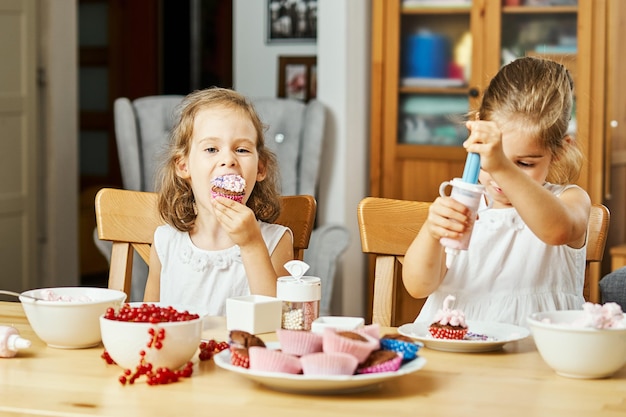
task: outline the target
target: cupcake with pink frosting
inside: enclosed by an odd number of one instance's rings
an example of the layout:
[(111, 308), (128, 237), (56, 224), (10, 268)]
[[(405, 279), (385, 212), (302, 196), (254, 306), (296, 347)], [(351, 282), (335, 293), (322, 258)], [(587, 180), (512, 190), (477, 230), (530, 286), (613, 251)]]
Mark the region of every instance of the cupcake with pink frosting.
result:
[(233, 174), (222, 175), (211, 180), (212, 187), (211, 190), (211, 194), (213, 198), (220, 196), (242, 203), (245, 193), (246, 182), (244, 178), (239, 175)]
[(448, 295), (444, 300), (442, 309), (438, 310), (432, 323), (429, 327), (429, 332), (434, 338), (441, 339), (463, 340), (468, 331), (468, 327), (465, 320), (465, 316), (462, 311), (452, 309), (451, 304), (457, 299), (452, 295)]

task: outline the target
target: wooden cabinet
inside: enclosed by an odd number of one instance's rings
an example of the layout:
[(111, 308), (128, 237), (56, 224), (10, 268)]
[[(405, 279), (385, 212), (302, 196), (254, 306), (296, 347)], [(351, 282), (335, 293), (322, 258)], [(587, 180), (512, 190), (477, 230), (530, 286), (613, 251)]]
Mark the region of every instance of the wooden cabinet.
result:
[[(617, 59), (606, 54), (609, 39), (616, 39), (621, 26), (615, 15), (611, 15), (613, 32), (606, 30), (610, 11), (623, 15), (624, 7), (618, 7), (620, 0), (519, 0), (482, 0), (447, 2), (411, 0), (372, 0), (371, 135), (370, 194), (374, 196), (413, 200), (431, 201), (437, 196), (439, 184), (443, 181), (461, 176), (466, 156), (461, 144), (467, 135), (464, 125), (466, 111), (476, 108), (489, 81), (502, 65), (514, 58), (527, 55), (545, 56), (559, 61), (570, 68), (575, 78), (576, 108), (571, 129), (585, 151), (586, 163), (578, 182), (590, 195), (594, 203), (606, 203), (610, 170), (610, 153), (605, 146), (608, 121), (607, 106), (607, 64)], [(411, 58), (417, 53), (417, 61), (434, 65), (441, 54), (440, 46), (448, 49), (447, 66), (434, 68), (413, 66)], [(420, 38), (434, 35), (440, 40), (426, 45), (433, 48), (426, 54), (414, 47)]]
[(611, 221), (607, 243), (607, 248), (615, 251), (620, 260), (613, 259), (613, 265), (610, 265), (607, 258), (601, 273), (605, 274), (619, 266), (626, 265), (626, 138), (626, 101), (624, 97), (626, 90), (626, 41), (624, 43), (626, 26), (626, 3), (622, 0), (611, 0), (607, 12), (607, 65), (605, 124), (606, 128), (605, 141), (605, 150), (608, 154), (604, 184), (605, 190), (605, 203), (611, 212)]

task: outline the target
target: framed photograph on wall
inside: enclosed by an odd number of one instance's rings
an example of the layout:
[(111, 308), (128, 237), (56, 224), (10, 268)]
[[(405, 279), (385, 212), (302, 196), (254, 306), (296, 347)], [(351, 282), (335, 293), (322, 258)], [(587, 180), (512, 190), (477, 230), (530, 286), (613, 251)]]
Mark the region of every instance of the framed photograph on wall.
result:
[(280, 56), (278, 66), (278, 97), (295, 99), (307, 102), (316, 97), (317, 89), (317, 69), (315, 56)]
[(317, 37), (317, 0), (267, 0), (267, 43), (280, 42), (315, 42)]

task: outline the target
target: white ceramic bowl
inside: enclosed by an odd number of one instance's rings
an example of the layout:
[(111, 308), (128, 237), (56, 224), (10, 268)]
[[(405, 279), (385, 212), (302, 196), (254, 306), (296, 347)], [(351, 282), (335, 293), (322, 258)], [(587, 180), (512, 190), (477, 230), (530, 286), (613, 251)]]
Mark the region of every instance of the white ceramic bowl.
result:
[[(145, 360), (152, 364), (153, 368), (160, 367), (166, 367), (173, 370), (180, 368), (193, 358), (200, 345), (202, 329), (202, 317), (188, 321), (172, 322), (164, 322), (155, 324), (140, 322), (128, 322), (112, 320), (100, 317), (100, 326), (104, 348), (112, 359), (122, 368), (134, 370), (140, 362), (141, 357), (140, 351), (146, 351)], [(149, 333), (150, 328), (165, 330), (165, 337), (162, 342), (163, 346), (159, 349), (147, 347), (152, 338)]]
[(46, 301), (34, 300), (23, 296), (19, 297), (26, 315), (31, 326), (38, 337), (50, 347), (70, 349), (91, 347), (99, 344), (101, 340), (99, 318), (110, 307), (119, 308), (126, 298), (126, 294), (121, 291), (106, 288), (88, 287), (55, 287), (29, 290), (21, 294), (43, 297), (51, 292), (57, 296), (70, 297), (75, 301)]
[(570, 325), (583, 317), (583, 310), (565, 310), (561, 311), (545, 312), (532, 314), (528, 319), (528, 323), (538, 350), (545, 362), (560, 375), (573, 378), (603, 378), (611, 376), (623, 367), (626, 363), (626, 329), (607, 329), (577, 328)]

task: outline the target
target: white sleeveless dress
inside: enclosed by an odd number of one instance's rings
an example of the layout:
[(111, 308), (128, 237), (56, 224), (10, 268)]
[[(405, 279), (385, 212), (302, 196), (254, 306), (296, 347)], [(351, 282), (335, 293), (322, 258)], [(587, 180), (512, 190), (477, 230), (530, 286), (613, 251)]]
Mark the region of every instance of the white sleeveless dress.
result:
[[(162, 265), (160, 281), (160, 303), (171, 305), (176, 308), (183, 308), (203, 314), (225, 316), (225, 300), (230, 297), (249, 295), (250, 289), (238, 245), (220, 251), (209, 251), (200, 249), (195, 246), (187, 232), (181, 232), (169, 225), (162, 225), (155, 230), (154, 245)], [(293, 237), (290, 229), (281, 225), (267, 223), (259, 221), (262, 236), (271, 255), (286, 231)]]
[[(483, 208), (475, 224), (468, 251), (460, 251), (439, 288), (429, 296), (416, 321), (431, 321), (447, 295), (452, 294), (457, 298), (452, 308), (462, 310), (468, 320), (508, 323), (527, 327), (526, 318), (533, 312), (567, 309), (581, 309), (584, 302), (583, 291), (586, 256), (586, 246), (577, 250), (566, 245), (554, 246), (543, 243), (525, 224), (514, 208), (496, 209)], [(545, 187), (558, 196), (566, 189), (576, 185), (561, 186), (546, 183)]]

